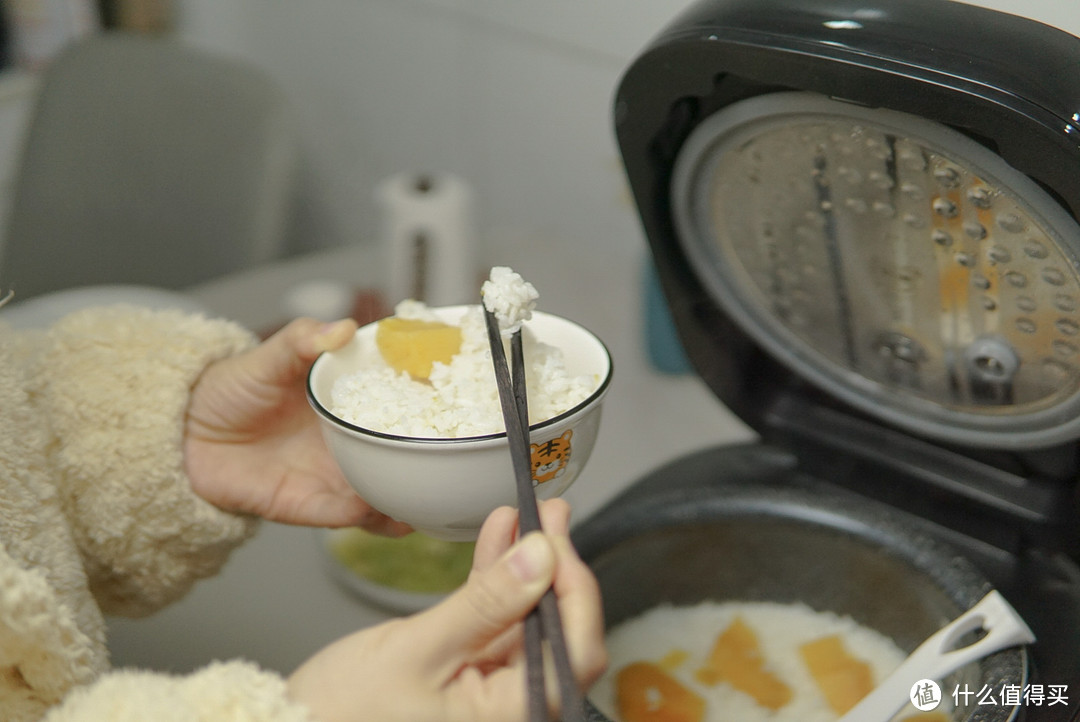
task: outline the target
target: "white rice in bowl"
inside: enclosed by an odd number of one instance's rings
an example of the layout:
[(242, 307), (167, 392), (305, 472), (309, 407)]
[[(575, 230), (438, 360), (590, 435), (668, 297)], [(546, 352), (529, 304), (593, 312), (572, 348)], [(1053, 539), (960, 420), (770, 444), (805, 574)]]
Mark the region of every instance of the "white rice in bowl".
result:
[[(610, 721), (625, 722), (618, 714), (616, 702), (616, 676), (621, 669), (637, 660), (660, 664), (670, 676), (705, 700), (705, 722), (835, 722), (837, 718), (799, 654), (799, 645), (831, 635), (839, 635), (849, 654), (865, 662), (872, 670), (875, 685), (879, 683), (907, 657), (891, 638), (855, 622), (849, 617), (814, 610), (807, 605), (764, 602), (705, 602), (694, 606), (658, 606), (611, 629), (606, 636), (610, 662), (607, 670), (590, 691), (587, 697)], [(786, 705), (774, 711), (758, 704), (752, 697), (723, 682), (704, 686), (694, 674), (707, 660), (715, 640), (738, 617), (755, 633), (767, 669), (791, 688), (792, 698)], [(672, 666), (669, 660), (674, 651), (682, 659)]]
[[(384, 362), (374, 358), (370, 367), (339, 377), (332, 388), (330, 411), (347, 422), (371, 430), (394, 435), (425, 438), (458, 438), (505, 432), (482, 306), (468, 307), (461, 320), (462, 347), (448, 364), (435, 362), (428, 382), (417, 381), (404, 372), (399, 373)], [(525, 362), (530, 423), (534, 424), (561, 414), (587, 399), (599, 382), (591, 376), (572, 377), (567, 370), (562, 353), (558, 348), (538, 341), (526, 322), (521, 329)], [(395, 315), (402, 318), (438, 320), (431, 309), (418, 301), (404, 301), (395, 308)]]

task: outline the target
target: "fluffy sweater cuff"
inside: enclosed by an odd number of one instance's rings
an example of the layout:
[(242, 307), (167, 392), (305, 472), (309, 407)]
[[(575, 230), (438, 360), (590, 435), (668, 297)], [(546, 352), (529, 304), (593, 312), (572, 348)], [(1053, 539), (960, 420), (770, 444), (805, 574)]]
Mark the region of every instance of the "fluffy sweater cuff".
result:
[(285, 681), (279, 676), (263, 670), (248, 662), (233, 661), (213, 664), (186, 677), (175, 677), (143, 671), (122, 670), (109, 673), (90, 686), (76, 689), (44, 718), (43, 722), (146, 722), (190, 722), (194, 720), (220, 720), (260, 722), (311, 722), (307, 708), (287, 698)]
[(231, 550), (254, 532), (255, 520), (219, 510), (193, 493), (183, 468), (182, 443), (185, 413), (191, 389), (207, 364), (255, 345), (252, 335), (233, 323), (174, 312), (117, 307), (75, 313), (54, 326), (36, 367), (34, 384), (44, 416), (51, 420), (56, 441), (51, 460), (60, 474), (59, 489), (76, 541), (83, 556), (92, 589), (104, 613), (136, 616), (150, 613), (185, 594), (197, 580), (217, 573)]

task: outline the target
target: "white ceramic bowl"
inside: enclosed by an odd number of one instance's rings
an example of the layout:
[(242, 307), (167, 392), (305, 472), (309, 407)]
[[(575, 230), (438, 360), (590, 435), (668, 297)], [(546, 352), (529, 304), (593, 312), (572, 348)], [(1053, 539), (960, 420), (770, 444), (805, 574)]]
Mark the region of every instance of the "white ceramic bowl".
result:
[[(434, 538), (459, 541), (474, 540), (484, 519), (498, 506), (516, 506), (516, 489), (506, 433), (460, 438), (423, 438), (400, 436), (363, 428), (340, 419), (331, 412), (331, 390), (336, 379), (364, 367), (377, 353), (374, 322), (358, 329), (353, 340), (340, 350), (322, 354), (314, 363), (308, 376), (308, 397), (321, 422), (324, 438), (349, 483), (363, 499), (384, 513)], [(613, 365), (608, 350), (597, 337), (573, 321), (536, 311), (526, 324), (538, 341), (561, 349), (570, 376), (590, 375), (597, 379), (597, 388), (586, 400), (564, 413), (530, 426), (530, 440), (535, 449), (542, 449), (545, 443), (557, 440), (567, 461), (561, 474), (534, 486), (539, 500), (560, 496), (576, 480), (593, 450), (600, 422), (602, 402), (610, 383)], [(456, 306), (432, 309), (443, 321), (457, 323), (469, 306)]]

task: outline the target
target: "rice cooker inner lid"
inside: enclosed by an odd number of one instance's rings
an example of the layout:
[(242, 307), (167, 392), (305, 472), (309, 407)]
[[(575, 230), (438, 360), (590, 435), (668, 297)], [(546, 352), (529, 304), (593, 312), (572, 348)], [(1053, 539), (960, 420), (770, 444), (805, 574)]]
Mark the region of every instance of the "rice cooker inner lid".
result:
[(769, 93), (734, 102), (702, 121), (681, 146), (672, 171), (671, 208), (681, 250), (708, 293), (743, 330), (794, 373), (858, 409), (897, 426), (942, 441), (984, 447), (1038, 448), (1080, 438), (1080, 226), (1046, 191), (979, 142), (947, 126), (898, 111), (865, 107), (805, 91)]

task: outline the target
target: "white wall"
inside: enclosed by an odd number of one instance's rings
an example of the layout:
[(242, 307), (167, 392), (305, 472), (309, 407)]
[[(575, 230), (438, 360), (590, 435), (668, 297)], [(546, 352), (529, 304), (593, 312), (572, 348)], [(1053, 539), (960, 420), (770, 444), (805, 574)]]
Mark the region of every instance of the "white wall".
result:
[[(481, 231), (494, 243), (507, 236), (541, 238), (550, 233), (632, 251), (642, 242), (624, 185), (612, 131), (610, 103), (619, 75), (645, 43), (690, 2), (683, 0), (312, 0), (180, 0), (180, 34), (195, 43), (244, 56), (269, 69), (295, 98), (304, 133), (305, 189), (300, 231), (306, 245), (327, 246), (374, 238), (377, 228), (371, 193), (378, 179), (401, 170), (447, 170), (463, 175), (476, 186)], [(971, 0), (977, 4), (1023, 13), (1080, 34), (1080, 3), (1068, 0)]]
[(977, 5), (991, 9), (1023, 16), (1067, 31), (1080, 37), (1080, 4), (1073, 0), (963, 0), (969, 4)]
[(687, 4), (689, 0), (546, 0), (542, 2), (482, 0), (183, 0), (180, 4), (180, 35), (192, 43), (243, 56), (270, 70), (294, 98), (304, 134), (305, 186), (301, 233), (309, 245), (326, 246), (375, 238), (378, 220), (371, 197), (379, 179), (403, 170), (445, 170), (465, 176), (476, 188), (480, 233), (497, 243), (509, 235), (539, 239), (554, 234), (635, 251), (642, 242), (623, 182), (612, 130), (610, 104), (619, 75), (644, 43)]
[[(690, 0), (276, 0), (177, 0), (178, 34), (191, 43), (248, 59), (276, 76), (294, 100), (304, 152), (303, 193), (296, 237), (303, 246), (313, 248), (376, 240), (378, 222), (372, 198), (377, 181), (401, 170), (445, 170), (465, 176), (476, 188), (480, 231), (490, 244), (539, 241), (554, 234), (623, 252), (639, 252), (643, 242), (625, 187), (612, 130), (610, 103), (620, 74), (646, 42), (685, 7)], [(1080, 4), (1073, 0), (969, 0), (975, 4), (1025, 14), (1080, 35)], [(0, 128), (0, 152), (14, 135)]]

